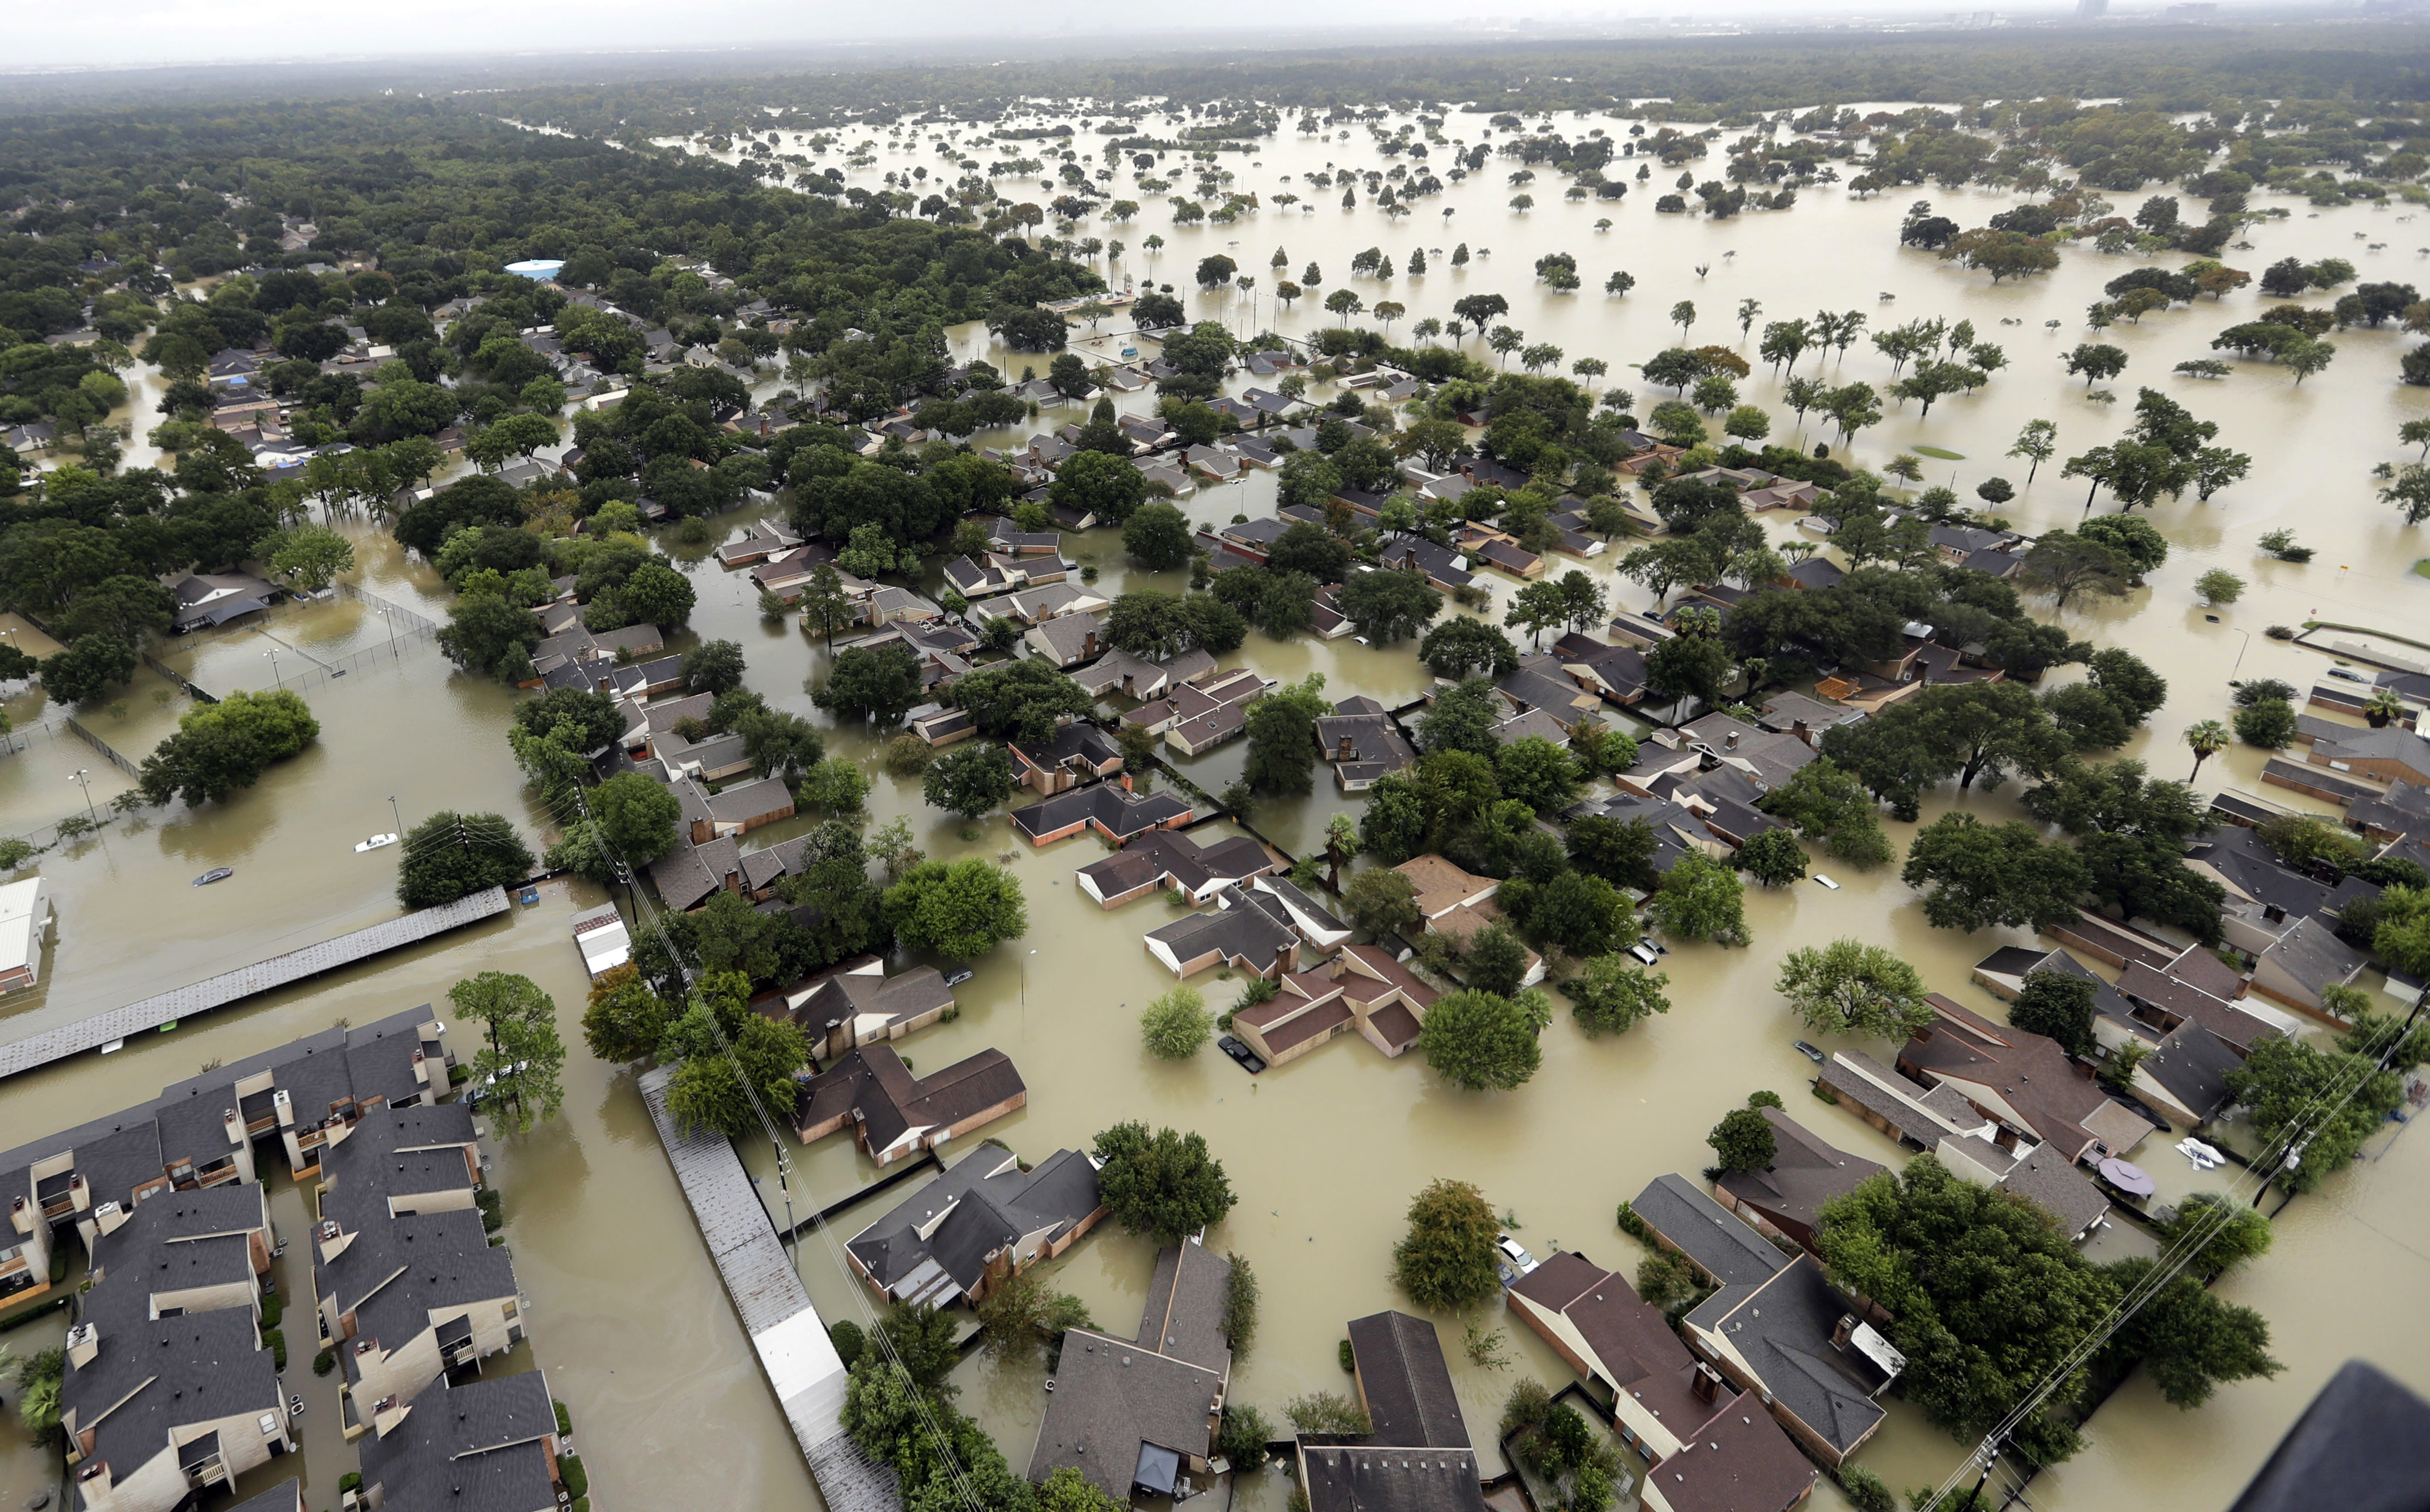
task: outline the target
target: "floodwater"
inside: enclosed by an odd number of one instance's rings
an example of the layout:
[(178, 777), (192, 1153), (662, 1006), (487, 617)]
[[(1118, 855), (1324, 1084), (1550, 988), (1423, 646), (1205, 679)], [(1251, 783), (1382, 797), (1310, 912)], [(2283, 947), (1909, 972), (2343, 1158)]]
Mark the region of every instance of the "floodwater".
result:
[[(1930, 471), (1966, 492), (1995, 473), (2022, 490), (2003, 512), (2027, 532), (2075, 522), (2084, 493), (2001, 457), (2027, 419), (2056, 421), (2062, 458), (2118, 435), (2139, 382), (2165, 390), (2254, 457), (2254, 475), (2213, 500), (2157, 508), (2173, 555), (2131, 598), (2070, 607), (2064, 622), (2097, 643), (2127, 645), (2172, 680), (2172, 700), (2124, 753), (2182, 775), (2186, 724), (2224, 715), (2232, 674), (2310, 683), (2326, 661), (2259, 632), (2318, 616), (2420, 633), (2430, 583), (2410, 571), (2430, 548), (2372, 495), (2369, 468), (2405, 457), (2394, 433), (2430, 396), (2395, 384), (2398, 333), (2345, 331), (2335, 365), (2297, 389), (2279, 369), (2247, 364), (2219, 383), (2168, 375), (2259, 307), (2252, 291), (2109, 329), (2131, 363), (2105, 407), (2059, 367), (2102, 284), (2135, 263), (2071, 248), (2056, 275), (2000, 286), (1895, 244), (1910, 192), (1861, 203), (1830, 187), (1804, 191), (1795, 209), (1715, 222), (1653, 215), (1646, 184), (1621, 205), (1562, 203), (1548, 174), (1529, 214), (1510, 212), (1500, 161), (1399, 223), (1281, 176), (1378, 160), (1366, 140), (1284, 138), (1222, 162), (1270, 202), (1234, 226), (1173, 226), (1156, 198), (1143, 221), (1087, 232), (1170, 243), (1111, 270), (1180, 284), (1192, 315), (1306, 336), (1329, 319), (1309, 301), (1273, 314), (1272, 250), (1423, 318), (1469, 292), (1502, 292), (1528, 337), (1625, 368), (1673, 342), (1672, 303), (1695, 301), (1694, 341), (1738, 344), (1735, 306), (1753, 297), (1768, 318), (1856, 308), (1878, 326), (1919, 317), (1969, 318), (2010, 360), (1984, 391), (1889, 417), (1854, 448), (1865, 466), (1924, 443), (1963, 455)], [(1934, 931), (1890, 871), (1749, 895), (1750, 947), (1675, 946), (1666, 962), (1673, 1010), (1618, 1039), (1588, 1040), (1565, 1015), (1546, 1034), (1543, 1072), (1514, 1093), (1466, 1094), (1350, 1039), (1254, 1080), (1210, 1050), (1177, 1067), (1143, 1054), (1135, 1015), (1171, 981), (1136, 942), (1173, 913), (1155, 898), (1106, 916), (1070, 880), (1103, 847), (1083, 838), (1035, 853), (997, 818), (972, 826), (923, 807), (917, 787), (875, 771), (872, 822), (905, 815), (929, 855), (1006, 856), (1028, 891), (1030, 933), (976, 964), (958, 1019), (901, 1044), (924, 1072), (990, 1044), (1008, 1052), (1029, 1083), (1029, 1107), (987, 1130), (1033, 1161), (1130, 1117), (1202, 1131), (1225, 1164), (1240, 1204), (1208, 1241), (1249, 1258), (1264, 1281), (1264, 1322), (1234, 1389), (1276, 1421), (1288, 1397), (1348, 1385), (1335, 1360), (1345, 1320), (1404, 1302), (1387, 1277), (1407, 1198), (1438, 1175), (1475, 1181), (1540, 1255), (1563, 1245), (1626, 1271), (1639, 1256), (1612, 1212), (1655, 1175), (1705, 1165), (1704, 1131), (1759, 1087), (1845, 1149), (1888, 1161), (1886, 1140), (1808, 1095), (1797, 1025), (1770, 986), (1784, 951), (1848, 934), (1893, 946), (1938, 989), (1989, 1010), (1967, 969), (2018, 933)], [(704, 1474), (750, 1505), (807, 1505), (812, 1494), (623, 1071), (590, 1062), (574, 1035), (584, 984), (562, 919), (589, 896), (552, 892), (538, 908), (145, 1042), (16, 1081), (0, 1101), (0, 1145), (154, 1094), (163, 1082), (333, 1022), (440, 999), (449, 982), (485, 968), (525, 972), (556, 994), (573, 1054), (562, 1117), (501, 1150), (509, 1240), (537, 1315), (532, 1353), (570, 1408), (603, 1505), (694, 1501)], [(305, 691), (324, 723), (320, 744), (219, 809), (148, 815), (42, 857), (62, 921), (39, 994), (0, 1005), (0, 1035), (70, 1019), (375, 920), (391, 911), (392, 853), (354, 854), (352, 841), (441, 807), (502, 810), (543, 830), (501, 738), (509, 695), (453, 671), (425, 642)], [(2417, 1201), (2430, 1142), (2402, 1136), (2287, 1212), (2273, 1251), (2222, 1287), (2270, 1318), (2285, 1372), (2181, 1414), (2137, 1377), (2099, 1412), (2081, 1457), (2035, 1485), (2035, 1504), (2072, 1511), (2225, 1504), (2335, 1367), (2357, 1354), (2430, 1390), (2430, 1220)], [(211, 690), (261, 686), (382, 640), (348, 600), (163, 654)], [(2328, 210), (2265, 195), (2290, 218), (2255, 225), (2231, 266), (2345, 256), (2371, 280), (2428, 277), (2404, 208)], [(747, 578), (683, 551), (701, 595), (690, 637), (737, 640), (770, 702), (806, 715), (827, 655), (796, 626), (759, 621)], [(1484, 1443), (1515, 1378), (1569, 1379), (1551, 1354), (1501, 1312), (1439, 1320), (1473, 1436)], [(1227, 662), (1400, 704), (1427, 681), (1407, 649), (1252, 637)], [(0, 833), (27, 833), (81, 808), (80, 767), (102, 804), (125, 780), (56, 729), (0, 764)], [(1103, 1228), (1057, 1265), (1057, 1279), (1117, 1331), (1132, 1329), (1151, 1262), (1146, 1243)], [(965, 1402), (1022, 1467), (1043, 1403), (1040, 1371), (972, 1360), (958, 1373)], [(1901, 1487), (1941, 1481), (1962, 1449), (1900, 1405), (1860, 1459)], [(183, 705), (150, 673), (122, 701), (81, 721), (138, 759)], [(364, 588), (437, 619), (445, 598), (427, 570), (358, 525)], [(794, 1154), (797, 1208), (832, 1202), (878, 1174), (840, 1140)], [(1350, 804), (1321, 784), (1311, 798), (1261, 805), (1257, 828), (1296, 855)], [(1182, 501), (1198, 523), (1273, 512), (1273, 479), (1259, 474)], [(861, 1306), (834, 1249), (806, 1239), (803, 1272), (831, 1320)], [(1131, 573), (1110, 531), (1069, 542), (1107, 590), (1181, 580)], [(1188, 272), (1218, 251), (1258, 277), (1256, 297), (1191, 289)], [(1423, 243), (1426, 276), (1347, 280), (1351, 256), (1376, 244), (1400, 266)], [(2213, 566), (2247, 578), (2245, 597), (2212, 622), (2190, 585)], [(2236, 747), (2205, 765), (2205, 782), (2255, 791), (2262, 754)], [(998, 351), (975, 324), (954, 333), (957, 351), (1016, 374), (1045, 359)], [(1532, 280), (1537, 257), (1576, 254), (1585, 290), (1560, 296)], [(1, 1432), (0, 1495), (21, 1497), (40, 1467)], [(2284, 526), (2319, 552), (2306, 567), (2264, 559), (2255, 538)], [(1925, 808), (2017, 817), (2012, 793), (1942, 794)], [(1942, 212), (1977, 224), (2010, 196), (1931, 191)], [(1471, 1363), (1460, 1347), (1469, 1324), (1506, 1335), (1506, 1370)], [(1239, 771), (1238, 743), (1180, 765), (1210, 791)], [(1889, 364), (1864, 342), (1828, 367), (1886, 388)], [(2141, 1153), (2171, 1196), (2199, 1186), (2158, 1140)], [(1280, 1507), (1285, 1487), (1273, 1474), (1238, 1487), (1243, 1507)], [(1744, 396), (1794, 425), (1760, 362)], [(940, 158), (883, 149), (857, 182)], [(1631, 607), (1648, 595), (1610, 573), (1617, 550), (1588, 567)], [(746, 1140), (745, 1157), (775, 1203), (774, 1153)], [(211, 865), (236, 865), (232, 881), (197, 891), (189, 879)], [(883, 1209), (883, 1199), (837, 1220), (836, 1243)], [(1220, 1010), (1240, 986), (1211, 974), (1196, 982)], [(1622, 267), (1639, 280), (1624, 300), (1596, 292)], [(313, 1413), (334, 1414), (334, 1391), (305, 1374)], [(839, 730), (833, 748), (866, 759), (877, 742)], [(1476, 260), (1456, 273), (1436, 252), (1467, 241)], [(1454, 117), (1448, 134), (1474, 140), (1481, 117)], [(1303, 192), (1315, 209), (1273, 206), (1275, 191)], [(314, 1439), (312, 1486), (335, 1484)]]

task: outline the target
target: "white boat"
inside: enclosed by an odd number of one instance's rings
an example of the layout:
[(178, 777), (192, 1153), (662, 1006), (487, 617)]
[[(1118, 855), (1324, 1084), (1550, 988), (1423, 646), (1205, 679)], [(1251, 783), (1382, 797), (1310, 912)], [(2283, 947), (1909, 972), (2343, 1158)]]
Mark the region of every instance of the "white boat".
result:
[(396, 843), (399, 838), (394, 832), (375, 835), (356, 844), (354, 848), (357, 853), (364, 853)]

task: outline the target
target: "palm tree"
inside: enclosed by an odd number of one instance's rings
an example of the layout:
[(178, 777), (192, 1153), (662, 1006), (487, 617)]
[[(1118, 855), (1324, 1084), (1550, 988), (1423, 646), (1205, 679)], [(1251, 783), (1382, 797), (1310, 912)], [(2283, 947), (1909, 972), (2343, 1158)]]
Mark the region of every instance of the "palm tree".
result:
[(2375, 690), (2366, 704), (2363, 711), (2371, 727), (2383, 728), (2403, 716), (2405, 709), (2404, 700), (2392, 689), (2381, 688)]
[(2189, 784), (2198, 778), (2200, 767), (2209, 757), (2227, 747), (2231, 739), (2228, 727), (2217, 720), (2205, 720), (2193, 724), (2186, 730), (2184, 739), (2195, 755), (2194, 767), (2188, 779)]

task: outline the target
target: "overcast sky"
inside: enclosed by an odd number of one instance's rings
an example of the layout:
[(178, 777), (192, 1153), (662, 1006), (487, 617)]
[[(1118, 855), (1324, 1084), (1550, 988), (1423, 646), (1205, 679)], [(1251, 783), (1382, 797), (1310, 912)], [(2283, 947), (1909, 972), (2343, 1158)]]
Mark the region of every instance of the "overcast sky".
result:
[[(121, 0), (91, 6), (8, 0), (0, 72), (183, 63), (264, 62), (328, 58), (376, 58), (691, 50), (726, 43), (744, 51), (838, 42), (984, 45), (991, 37), (1012, 42), (1017, 26), (1025, 51), (1067, 42), (1074, 56), (1104, 47), (1109, 27), (1122, 51), (1192, 39), (1192, 30), (1143, 31), (1137, 8), (1040, 8), (1038, 16), (984, 0), (930, 0), (908, 6), (802, 6), (798, 0), (725, 0), (711, 6), (673, 5), (661, 0), (409, 0), (389, 5), (334, 4), (327, 0)], [(1694, 28), (1731, 19), (1841, 21), (1856, 16), (1906, 21), (1976, 10), (1980, 0), (1623, 0), (1610, 6), (1490, 0), (1236, 0), (1207, 17), (1195, 39), (1233, 48), (1253, 38), (1284, 45), (1316, 27), (1374, 42), (1410, 29), (1507, 27), (1523, 16), (1550, 31), (1627, 29), (1668, 23)], [(2072, 0), (2028, 0), (1996, 8), (2004, 15), (2042, 18), (2072, 11)], [(2160, 0), (2113, 0), (2112, 13), (2158, 10)]]

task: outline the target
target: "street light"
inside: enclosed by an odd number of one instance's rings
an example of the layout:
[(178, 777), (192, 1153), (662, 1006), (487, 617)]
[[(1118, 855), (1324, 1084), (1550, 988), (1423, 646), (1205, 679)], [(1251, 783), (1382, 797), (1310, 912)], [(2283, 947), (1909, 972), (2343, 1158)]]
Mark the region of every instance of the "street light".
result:
[(279, 689), (283, 692), (283, 678), (280, 673), (275, 649), (265, 651), (263, 655), (273, 661), (274, 667), (274, 677)]
[[(2250, 631), (2239, 626), (2229, 626), (2242, 637), (2238, 656), (2231, 667), (2231, 685), (2233, 685), (2237, 671), (2240, 668), (2241, 657), (2249, 648), (2250, 639)], [(2217, 624), (2222, 623), (2219, 615), (2206, 613), (2205, 617), (2209, 623)]]
[(90, 770), (81, 768), (76, 770), (68, 777), (70, 781), (78, 783), (83, 789), (88, 805), (89, 816), (97, 821), (97, 813), (90, 795)]
[(391, 795), (389, 800), (391, 804), (392, 817), (396, 825), (396, 833), (401, 837), (403, 833), (403, 827), (401, 820), (401, 813), (397, 806), (397, 801), (394, 795)]

